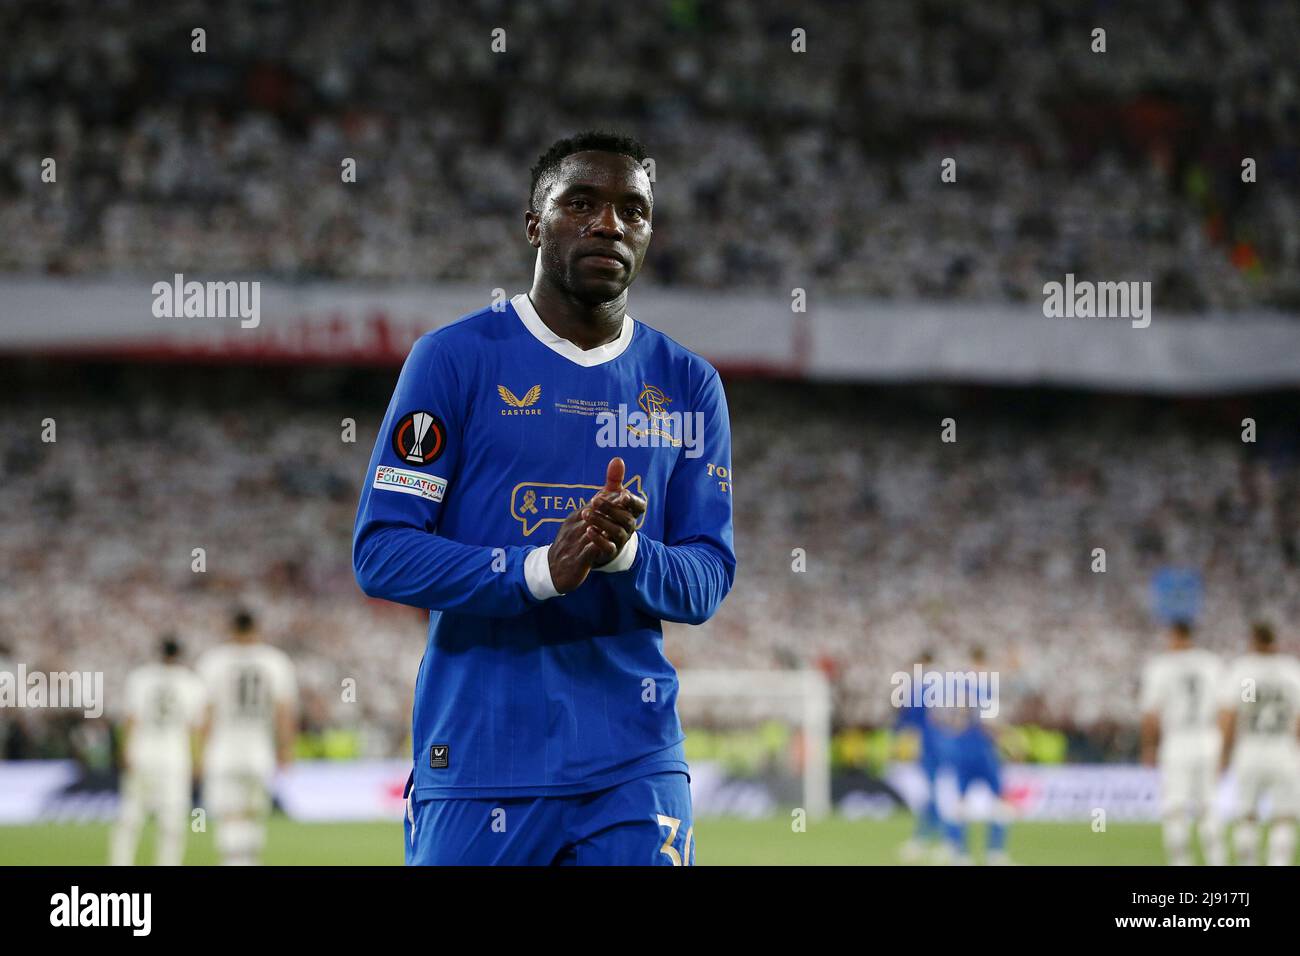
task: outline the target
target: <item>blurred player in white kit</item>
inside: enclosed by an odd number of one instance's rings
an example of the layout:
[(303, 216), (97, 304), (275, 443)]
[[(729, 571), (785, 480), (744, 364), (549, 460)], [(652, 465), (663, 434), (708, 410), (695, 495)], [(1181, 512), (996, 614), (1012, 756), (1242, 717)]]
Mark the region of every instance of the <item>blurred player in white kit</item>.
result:
[(193, 740), (203, 716), (203, 691), (197, 675), (180, 663), (180, 646), (170, 634), (161, 641), (161, 661), (141, 666), (129, 674), (126, 685), (127, 715), (121, 809), (110, 843), (110, 863), (117, 866), (133, 864), (142, 827), (150, 813), (155, 817), (158, 833), (156, 856), (157, 865), (181, 865), (191, 806)]
[(1294, 855), (1296, 840), (1296, 820), (1300, 807), (1300, 744), (1296, 741), (1300, 728), (1300, 660), (1278, 653), (1272, 627), (1259, 622), (1252, 627), (1252, 650), (1232, 663), (1222, 686), (1220, 723), (1224, 737), (1223, 766), (1231, 766), (1236, 788), (1233, 842), (1238, 864), (1253, 865), (1258, 850), (1262, 800), (1268, 798), (1271, 808), (1266, 861), (1271, 865), (1290, 865)]
[(1206, 863), (1219, 866), (1227, 862), (1222, 827), (1213, 809), (1219, 765), (1221, 742), (1217, 719), (1223, 665), (1217, 655), (1193, 645), (1191, 624), (1178, 620), (1170, 626), (1167, 649), (1149, 660), (1142, 676), (1140, 698), (1143, 763), (1160, 767), (1163, 837), (1167, 861), (1173, 865), (1190, 865), (1193, 830), (1197, 828)]
[(205, 652), (197, 667), (208, 696), (209, 708), (205, 729), (204, 802), (215, 819), (215, 838), (219, 854), (225, 865), (256, 865), (260, 860), (271, 803), (271, 784), (277, 768), (285, 768), (291, 761), (295, 737), (297, 690), (293, 667), (285, 653), (260, 641), (252, 613), (242, 609), (233, 613), (231, 641)]

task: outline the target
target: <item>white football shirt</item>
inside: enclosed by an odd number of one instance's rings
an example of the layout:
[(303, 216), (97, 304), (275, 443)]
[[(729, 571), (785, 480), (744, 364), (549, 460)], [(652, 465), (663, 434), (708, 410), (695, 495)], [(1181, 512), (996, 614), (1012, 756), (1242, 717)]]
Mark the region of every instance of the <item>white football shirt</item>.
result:
[(1297, 733), (1300, 728), (1300, 661), (1287, 655), (1250, 653), (1239, 658), (1229, 667), (1221, 688), (1220, 704), (1225, 709), (1232, 709), (1237, 713), (1236, 728), (1237, 752), (1245, 756), (1255, 751), (1288, 752), (1295, 750), (1297, 745)]
[(139, 667), (128, 675), (126, 687), (127, 713), (133, 721), (133, 730), (128, 745), (128, 756), (131, 768), (141, 770), (172, 771), (188, 775), (191, 764), (191, 735), (202, 719), (204, 698), (203, 688), (196, 674), (184, 666), (153, 663)]
[(296, 704), (297, 686), (292, 663), (285, 653), (268, 645), (227, 643), (211, 650), (201, 657), (198, 668), (210, 701), (212, 720), (207, 755), (209, 771), (215, 773), (237, 769), (269, 774), (275, 763), (275, 714), (278, 703)]

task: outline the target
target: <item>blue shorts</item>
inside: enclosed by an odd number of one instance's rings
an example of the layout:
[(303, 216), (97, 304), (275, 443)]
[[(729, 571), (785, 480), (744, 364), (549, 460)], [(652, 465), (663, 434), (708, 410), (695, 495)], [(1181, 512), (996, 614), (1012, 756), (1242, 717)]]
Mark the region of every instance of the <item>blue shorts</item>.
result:
[(996, 753), (991, 749), (982, 749), (971, 752), (963, 753), (953, 762), (959, 792), (963, 797), (972, 784), (978, 781), (983, 781), (997, 798), (1002, 796), (1002, 790), (1000, 772), (1000, 763)]
[(694, 865), (693, 819), (688, 775), (677, 771), (644, 776), (601, 791), (571, 796), (467, 799), (453, 798), (419, 798), (409, 793), (404, 827), (406, 865)]

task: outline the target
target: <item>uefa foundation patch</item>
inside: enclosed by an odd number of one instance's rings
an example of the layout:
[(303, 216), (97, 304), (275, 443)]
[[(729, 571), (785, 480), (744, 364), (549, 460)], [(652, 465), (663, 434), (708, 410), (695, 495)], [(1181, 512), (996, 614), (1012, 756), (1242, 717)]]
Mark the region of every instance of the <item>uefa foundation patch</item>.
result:
[(389, 490), (418, 496), (428, 501), (442, 502), (447, 483), (443, 478), (388, 466), (378, 466), (372, 487), (381, 490)]

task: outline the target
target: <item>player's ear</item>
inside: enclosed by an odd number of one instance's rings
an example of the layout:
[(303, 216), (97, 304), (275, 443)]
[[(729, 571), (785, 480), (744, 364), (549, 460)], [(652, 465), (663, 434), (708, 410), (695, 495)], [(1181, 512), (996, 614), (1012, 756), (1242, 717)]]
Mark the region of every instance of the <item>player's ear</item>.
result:
[(540, 248), (540, 215), (531, 209), (527, 209), (525, 213), (526, 234), (529, 242), (534, 248)]

